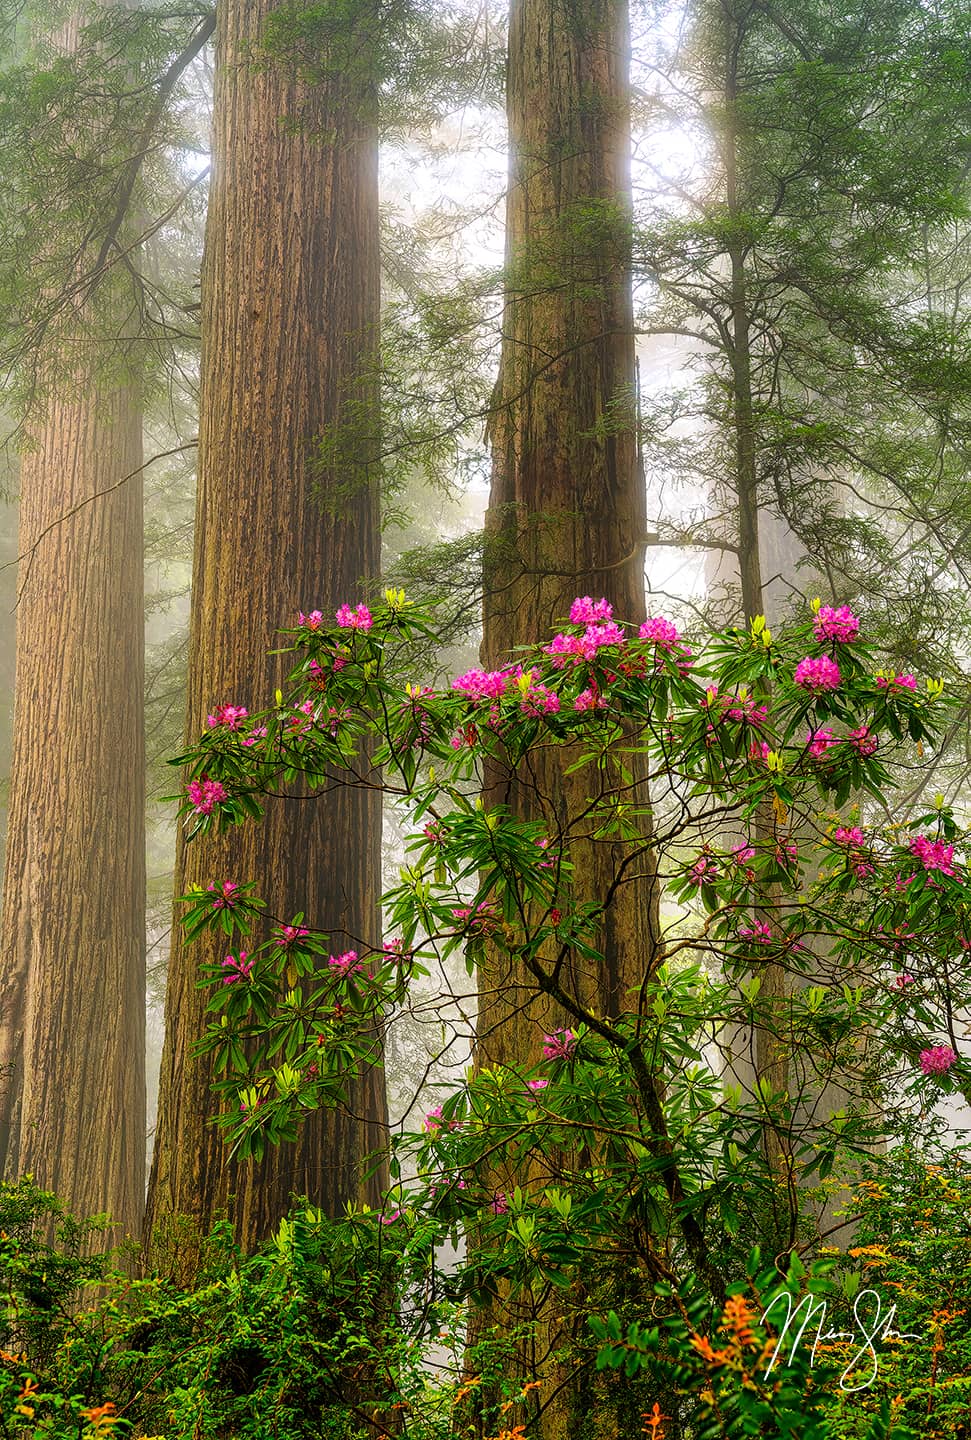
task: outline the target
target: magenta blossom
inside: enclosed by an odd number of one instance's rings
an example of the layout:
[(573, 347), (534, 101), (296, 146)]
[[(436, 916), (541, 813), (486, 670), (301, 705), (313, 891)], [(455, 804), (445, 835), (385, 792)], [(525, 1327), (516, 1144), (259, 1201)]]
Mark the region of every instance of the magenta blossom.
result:
[(690, 882), (695, 885), (700, 886), (704, 883), (710, 883), (718, 878), (718, 868), (717, 863), (712, 857), (700, 856), (689, 869), (688, 876)]
[(543, 1057), (548, 1060), (569, 1060), (573, 1056), (578, 1042), (575, 1033), (569, 1029), (563, 1029), (544, 1036)]
[(875, 753), (879, 745), (878, 737), (864, 725), (849, 732), (849, 742), (861, 757), (868, 758)]
[(227, 796), (225, 789), (221, 782), (203, 777), (189, 782), (187, 788), (187, 794), (197, 814), (210, 815), (215, 805), (225, 800)]
[(663, 617), (650, 617), (639, 627), (639, 638), (653, 642), (657, 648), (670, 653), (680, 640), (680, 635), (675, 625)]
[(939, 1045), (922, 1050), (919, 1057), (920, 1067), (924, 1075), (945, 1075), (957, 1062), (958, 1056), (949, 1046)]
[(829, 606), (822, 606), (816, 615), (814, 621), (814, 632), (816, 640), (822, 642), (830, 640), (842, 643), (850, 643), (858, 637), (860, 623), (859, 618), (844, 604), (835, 610)]
[(232, 909), (240, 900), (240, 888), (237, 882), (226, 881), (222, 883), (221, 893), (217, 893), (214, 883), (207, 886), (207, 890), (214, 895), (212, 905), (214, 909)]
[(880, 675), (876, 677), (876, 688), (889, 689), (893, 687), (915, 691), (917, 687), (916, 679), (914, 675), (910, 673), (904, 674)]
[(358, 961), (358, 952), (351, 950), (337, 956), (331, 955), (328, 959), (328, 965), (334, 972), (342, 977), (346, 977), (351, 974), (362, 970), (363, 966)]
[(275, 932), (275, 942), (278, 947), (285, 948), (309, 936), (309, 929), (302, 927), (287, 925)]
[(207, 715), (207, 723), (209, 728), (224, 727), (232, 731), (239, 729), (242, 723), (248, 716), (248, 710), (244, 707), (226, 705), (217, 708), (216, 713)]
[(796, 684), (815, 694), (836, 690), (842, 681), (838, 665), (827, 656), (806, 657), (800, 661), (795, 670), (794, 679)]
[(323, 613), (319, 610), (314, 610), (305, 616), (303, 612), (298, 612), (298, 621), (299, 625), (312, 631), (316, 631), (320, 629), (323, 623)]
[(772, 929), (768, 923), (761, 921), (755, 921), (752, 927), (741, 927), (738, 931), (739, 938), (746, 939), (759, 944), (767, 944), (772, 942)]
[(573, 708), (578, 713), (607, 708), (608, 700), (604, 695), (600, 694), (596, 685), (592, 684), (581, 692), (573, 702)]
[(818, 759), (825, 755), (828, 750), (832, 748), (838, 743), (831, 729), (825, 727), (815, 730), (810, 730), (807, 734), (806, 742), (811, 756)]
[(505, 693), (508, 683), (513, 674), (513, 670), (509, 668), (497, 671), (486, 671), (477, 667), (452, 680), (452, 688), (465, 694), (467, 698), (475, 702), (500, 699)]
[(571, 605), (570, 616), (571, 623), (583, 625), (612, 620), (613, 608), (604, 597), (595, 602), (588, 596), (575, 598)]
[(534, 1099), (538, 1098), (538, 1093), (548, 1087), (549, 1081), (545, 1079), (535, 1079), (527, 1082), (528, 1091), (526, 1099)]
[(863, 846), (865, 843), (865, 838), (862, 831), (859, 826), (854, 826), (850, 828), (841, 827), (836, 830), (834, 837), (836, 843), (851, 846)]
[(497, 1190), (494, 1195), (489, 1207), (494, 1215), (502, 1215), (507, 1213), (509, 1208), (507, 1194), (503, 1191)]
[(896, 976), (893, 982), (895, 989), (903, 990), (909, 985), (915, 983), (916, 977), (908, 973), (904, 972)]
[(238, 957), (231, 954), (226, 956), (222, 962), (222, 969), (227, 972), (224, 976), (223, 985), (231, 984), (242, 979), (248, 980), (252, 978), (252, 972), (255, 961), (248, 959), (247, 952), (241, 952)]
[(756, 849), (747, 841), (743, 840), (736, 845), (732, 847), (732, 854), (734, 858), (738, 863), (743, 865), (756, 856)]
[(362, 603), (353, 609), (346, 603), (340, 606), (335, 616), (338, 625), (343, 628), (348, 628), (361, 631), (367, 631), (372, 627), (373, 621), (371, 613), (366, 605)]
[(926, 871), (937, 870), (943, 874), (953, 876), (953, 845), (946, 845), (940, 841), (932, 841), (928, 836), (918, 836), (910, 841), (910, 851), (921, 863)]

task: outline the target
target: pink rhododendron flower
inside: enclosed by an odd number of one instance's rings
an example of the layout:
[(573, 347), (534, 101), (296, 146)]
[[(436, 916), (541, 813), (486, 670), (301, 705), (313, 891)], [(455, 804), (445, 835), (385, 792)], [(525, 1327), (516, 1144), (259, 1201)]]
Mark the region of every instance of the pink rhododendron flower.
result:
[(503, 1191), (497, 1190), (494, 1195), (489, 1207), (494, 1215), (502, 1215), (507, 1213), (509, 1208), (507, 1194)]
[(810, 730), (807, 735), (806, 743), (810, 754), (813, 758), (820, 758), (838, 743), (831, 729), (825, 727), (817, 730)]
[(864, 846), (865, 838), (859, 826), (848, 827), (839, 827), (835, 832), (834, 838), (836, 843), (851, 846)]
[(537, 1093), (548, 1087), (549, 1081), (545, 1079), (536, 1079), (527, 1082), (529, 1092), (533, 1092), (525, 1098), (536, 1098)]
[(953, 845), (946, 845), (940, 841), (933, 841), (927, 836), (918, 836), (911, 840), (909, 848), (912, 854), (919, 859), (925, 870), (937, 870), (944, 874), (953, 876)]
[(599, 693), (596, 685), (591, 685), (582, 691), (573, 702), (573, 707), (576, 712), (585, 712), (600, 709), (606, 709), (608, 704), (607, 698)]
[(915, 691), (917, 687), (916, 677), (912, 674), (877, 675), (876, 680), (877, 688), (886, 689), (893, 687)]
[(579, 636), (562, 633), (554, 636), (552, 641), (545, 648), (545, 652), (553, 657), (553, 664), (560, 668), (572, 659), (573, 663), (584, 661), (591, 662), (596, 659), (599, 649), (604, 646), (624, 643), (626, 638), (623, 629), (612, 620), (597, 624), (588, 624), (583, 634)]
[(893, 984), (895, 988), (902, 990), (911, 984), (915, 983), (915, 977), (908, 973), (904, 972), (895, 977)]
[(244, 707), (238, 707), (227, 705), (218, 708), (215, 713), (207, 715), (207, 723), (209, 728), (223, 727), (233, 731), (238, 730), (243, 722), (248, 716), (248, 710)]
[(922, 1050), (919, 1057), (920, 1067), (924, 1074), (929, 1076), (946, 1074), (957, 1062), (958, 1056), (949, 1046), (939, 1045)]
[(249, 748), (255, 746), (260, 740), (265, 738), (267, 734), (267, 726), (254, 727), (249, 736), (242, 739), (242, 746)]
[(367, 631), (372, 627), (373, 621), (371, 613), (366, 605), (362, 603), (353, 608), (345, 603), (340, 606), (335, 616), (338, 625), (343, 628), (348, 628), (360, 631)]
[(386, 960), (392, 963), (401, 963), (412, 958), (410, 952), (405, 952), (402, 938), (395, 938), (385, 942), (383, 946), (383, 953)]
[(336, 956), (332, 955), (328, 957), (328, 966), (340, 976), (345, 977), (353, 973), (361, 971), (363, 967), (358, 961), (358, 954), (354, 949)]
[(224, 881), (222, 885), (221, 892), (216, 895), (215, 884), (209, 884), (207, 890), (215, 895), (212, 904), (214, 909), (232, 909), (241, 898), (239, 894), (240, 887), (237, 882)]
[(479, 903), (474, 912), (470, 907), (458, 907), (452, 909), (452, 916), (469, 930), (487, 933), (497, 924), (499, 919), (495, 904), (487, 900)]
[(563, 1029), (544, 1036), (543, 1057), (548, 1060), (567, 1060), (571, 1058), (577, 1046), (577, 1037), (571, 1029)]
[(323, 613), (319, 610), (314, 610), (305, 616), (302, 611), (298, 613), (298, 624), (312, 631), (316, 631), (320, 629), (323, 623)]
[(205, 815), (210, 815), (215, 805), (226, 799), (227, 795), (224, 787), (221, 782), (202, 777), (190, 782), (187, 787), (187, 795), (197, 813)]
[(570, 613), (570, 621), (575, 624), (590, 624), (602, 621), (612, 620), (613, 610), (607, 599), (603, 598), (595, 602), (588, 596), (575, 598), (572, 603)]
[(879, 745), (878, 737), (865, 725), (851, 731), (849, 735), (849, 742), (863, 758), (871, 756), (875, 753)]
[(276, 945), (281, 948), (285, 948), (309, 936), (309, 929), (302, 927), (287, 925), (276, 931), (274, 936)]
[[(422, 1128), (431, 1135), (435, 1135), (443, 1128), (454, 1130), (460, 1128), (461, 1121), (454, 1119), (447, 1122), (443, 1119), (442, 1106), (435, 1106), (427, 1113)], [(458, 1188), (465, 1188), (461, 1181)]]
[(381, 1215), (381, 1224), (387, 1226), (391, 1225), (398, 1221), (401, 1217), (401, 1210), (396, 1210), (389, 1215)]
[(255, 961), (248, 959), (247, 952), (241, 952), (238, 957), (231, 954), (226, 956), (222, 962), (222, 969), (227, 972), (224, 976), (223, 985), (231, 984), (242, 979), (250, 979)]
[(452, 680), (452, 688), (461, 692), (474, 702), (499, 699), (505, 694), (508, 683), (514, 672), (509, 668), (497, 671), (485, 671), (477, 667)]
[(710, 883), (718, 878), (718, 868), (717, 863), (712, 857), (700, 856), (691, 867), (688, 873), (691, 883), (699, 886), (705, 883)]
[(818, 694), (837, 689), (842, 681), (838, 665), (826, 655), (820, 657), (806, 657), (800, 661), (796, 668), (794, 676), (795, 683), (813, 693)]
[(731, 852), (736, 861), (740, 864), (744, 864), (756, 856), (756, 849), (747, 841), (743, 840), (733, 847)]
[(639, 628), (639, 638), (654, 643), (657, 648), (670, 653), (680, 640), (680, 635), (675, 625), (663, 617), (649, 617)]
[(737, 931), (740, 938), (747, 939), (760, 944), (767, 944), (772, 942), (772, 928), (767, 922), (755, 921), (751, 927), (742, 927)]
[(478, 731), (475, 725), (468, 725), (461, 731), (450, 739), (450, 745), (453, 750), (457, 750), (463, 748), (474, 748), (478, 741)]
[(827, 606), (822, 606), (816, 615), (814, 621), (814, 637), (821, 642), (832, 640), (841, 643), (850, 643), (858, 637), (860, 623), (859, 618), (844, 604), (837, 609)]

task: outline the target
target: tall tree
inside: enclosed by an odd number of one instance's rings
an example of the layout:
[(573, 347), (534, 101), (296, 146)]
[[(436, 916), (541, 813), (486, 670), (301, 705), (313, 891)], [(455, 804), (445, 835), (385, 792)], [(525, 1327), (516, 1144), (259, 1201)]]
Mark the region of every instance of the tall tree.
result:
[[(486, 525), (483, 663), (494, 669), (515, 661), (515, 648), (548, 634), (577, 596), (606, 597), (620, 619), (644, 618), (645, 495), (636, 446), (634, 342), (631, 289), (629, 22), (625, 0), (595, 0), (579, 6), (567, 0), (515, 0), (510, 14), (507, 93), (510, 163), (506, 215), (506, 266), (500, 371), (492, 406), (492, 483)], [(560, 825), (596, 802), (600, 777), (592, 767), (571, 774), (566, 759), (552, 750), (507, 783), (486, 774), (486, 803), (545, 823), (551, 852), (568, 847), (573, 881), (564, 905), (595, 907), (599, 914), (597, 959), (572, 951), (559, 971), (562, 989), (597, 1015), (615, 1016), (658, 957), (645, 776), (632, 757), (629, 820), (644, 831), (644, 849), (618, 885), (616, 845), (591, 832), (566, 842)], [(478, 1065), (525, 1068), (539, 1061), (544, 1035), (569, 1023), (555, 995), (540, 993), (524, 961), (491, 952), (479, 972)], [(543, 1383), (541, 1434), (565, 1434), (581, 1401), (579, 1382), (555, 1360), (565, 1338), (562, 1301), (534, 1309), (528, 1296), (502, 1303), (503, 1326), (525, 1322), (533, 1328), (516, 1364)], [(553, 1177), (530, 1176), (521, 1183), (556, 1183)]]
[[(145, 864), (143, 695), (142, 428), (136, 381), (137, 351), (117, 339), (129, 327), (134, 306), (128, 278), (103, 287), (95, 300), (75, 297), (66, 325), (53, 326), (34, 366), (35, 402), (25, 424), (28, 445), (21, 464), (15, 703), (0, 959), (0, 1162), (7, 1177), (29, 1172), (81, 1214), (107, 1211), (131, 1234), (140, 1228), (144, 1195)], [(68, 57), (78, 50), (83, 28), (77, 14), (56, 36), (56, 50)], [(74, 146), (87, 154), (93, 137), (75, 131)]]
[[(195, 734), (218, 704), (261, 707), (281, 673), (253, 674), (253, 656), (264, 654), (300, 610), (333, 609), (379, 570), (378, 481), (367, 465), (378, 399), (371, 381), (379, 321), (377, 138), (368, 50), (369, 4), (352, 4), (313, 76), (282, 56), (253, 61), (274, 9), (266, 0), (227, 0), (218, 7), (212, 181), (202, 279), (202, 384), (187, 729)], [(345, 1110), (310, 1117), (296, 1143), (274, 1147), (261, 1163), (235, 1164), (213, 1125), (212, 1067), (192, 1054), (206, 1027), (205, 997), (196, 987), (200, 963), (222, 959), (217, 949), (185, 948), (176, 921), (170, 967), (155, 1153), (149, 1190), (147, 1230), (160, 1258), (171, 1252), (185, 1217), (204, 1232), (221, 1213), (229, 1213), (244, 1246), (263, 1240), (297, 1193), (334, 1212), (362, 1193), (361, 1160), (383, 1143), (384, 1099), (379, 1073), (363, 1075)], [(323, 804), (295, 797), (271, 799), (263, 825), (189, 844), (179, 839), (175, 893), (215, 881), (270, 875), (286, 921), (301, 911), (342, 949), (378, 942), (379, 930), (381, 803), (379, 795), (341, 790)], [(353, 428), (360, 445), (340, 444), (341, 426)]]

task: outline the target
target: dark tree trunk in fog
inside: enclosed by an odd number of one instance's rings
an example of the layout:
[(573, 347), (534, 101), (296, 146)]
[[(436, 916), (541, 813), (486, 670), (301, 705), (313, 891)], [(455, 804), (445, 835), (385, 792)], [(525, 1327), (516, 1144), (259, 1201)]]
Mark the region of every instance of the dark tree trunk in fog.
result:
[[(516, 0), (510, 18), (507, 102), (511, 156), (506, 218), (506, 285), (501, 362), (492, 427), (493, 473), (487, 527), (483, 661), (492, 668), (510, 663), (514, 647), (545, 638), (578, 594), (609, 598), (619, 620), (644, 619), (645, 494), (637, 458), (634, 342), (631, 294), (629, 56), (628, 19), (625, 0), (597, 0), (581, 6), (551, 0)], [(601, 1016), (616, 1016), (651, 964), (656, 940), (651, 859), (646, 853), (636, 883), (622, 885), (604, 914), (600, 937), (605, 962), (595, 967), (574, 958), (561, 983)], [(478, 1058), (480, 1065), (528, 1066), (539, 1061), (544, 1032), (570, 1024), (568, 1016), (547, 997), (533, 996), (533, 978), (506, 956), (491, 956), (480, 975)], [(526, 783), (486, 775), (487, 800), (508, 805), (517, 815), (545, 818), (554, 838), (559, 819), (580, 813), (596, 782), (589, 768), (568, 776), (560, 747), (534, 755)], [(520, 1361), (532, 1375), (537, 1355), (547, 1354), (537, 1370), (552, 1387), (563, 1386), (543, 1417), (543, 1436), (566, 1433), (579, 1402), (576, 1378), (560, 1373), (547, 1351), (564, 1338), (549, 1312), (540, 1319), (540, 1335)], [(616, 873), (617, 853), (609, 841), (574, 843), (575, 902), (601, 904)], [(512, 1302), (492, 1320), (527, 1318)], [(643, 778), (637, 803), (647, 801)]]
[[(188, 734), (197, 734), (215, 704), (242, 704), (253, 710), (270, 703), (283, 667), (265, 654), (301, 610), (333, 610), (380, 569), (377, 476), (367, 472), (366, 438), (357, 447), (355, 471), (314, 461), (314, 438), (343, 416), (355, 426), (377, 414), (375, 386), (359, 376), (373, 361), (379, 322), (377, 139), (363, 81), (329, 77), (313, 90), (275, 61), (257, 68), (249, 55), (271, 8), (261, 0), (229, 0), (219, 7), (212, 186), (203, 274), (203, 343), (199, 478), (189, 665)], [(270, 1149), (263, 1162), (229, 1163), (228, 1148), (210, 1123), (216, 1110), (210, 1063), (193, 1057), (191, 1049), (206, 1027), (205, 993), (195, 988), (201, 962), (219, 960), (226, 948), (203, 940), (188, 950), (182, 943), (176, 918), (168, 986), (156, 1143), (146, 1227), (160, 1257), (167, 1255), (184, 1217), (205, 1231), (222, 1212), (230, 1214), (244, 1247), (265, 1239), (297, 1193), (336, 1213), (347, 1199), (362, 1198), (361, 1160), (385, 1141), (383, 1078), (373, 1071), (357, 1083), (347, 1112), (310, 1115), (297, 1142)], [(300, 910), (341, 948), (379, 942), (381, 802), (379, 796), (348, 792), (312, 801), (270, 801), (262, 823), (178, 847), (175, 893), (222, 878), (256, 879), (274, 914), (286, 920)], [(341, 481), (346, 487), (339, 505), (322, 505), (318, 491)]]
[[(145, 819), (142, 421), (135, 355), (109, 338), (131, 330), (131, 295), (112, 279), (97, 297), (68, 309), (65, 329), (51, 328), (44, 352), (35, 357), (38, 386), (20, 469), (19, 553), (14, 720), (0, 946), (0, 1167), (8, 1179), (28, 1172), (81, 1216), (107, 1211), (131, 1235), (141, 1230), (145, 1187)], [(78, 49), (83, 21), (76, 13), (56, 32), (55, 45), (66, 55)]]
[(82, 1215), (106, 1210), (132, 1234), (140, 1229), (145, 1181), (145, 1083), (144, 1079), (145, 933), (142, 488), (141, 412), (128, 388), (69, 380), (77, 395), (52, 401), (21, 464), (20, 554), (14, 727), (0, 959), (0, 1142), (5, 1176), (28, 1172)]

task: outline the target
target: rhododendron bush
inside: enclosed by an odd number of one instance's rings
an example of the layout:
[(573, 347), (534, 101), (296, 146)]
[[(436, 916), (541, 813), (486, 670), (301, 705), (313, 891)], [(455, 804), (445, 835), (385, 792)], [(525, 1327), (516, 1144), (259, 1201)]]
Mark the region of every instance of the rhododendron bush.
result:
[[(413, 656), (434, 632), (434, 616), (391, 591), (382, 603), (343, 604), (332, 621), (313, 610), (285, 634), (294, 664), (287, 687), (263, 713), (250, 715), (217, 695), (208, 727), (190, 753), (181, 815), (192, 834), (257, 819), (279, 794), (376, 785), (409, 821), (400, 882), (385, 896), (386, 934), (332, 935), (335, 917), (275, 914), (271, 876), (214, 876), (208, 889), (185, 896), (188, 934), (221, 928), (227, 956), (202, 974), (213, 1019), (203, 1046), (217, 1056), (226, 1139), (242, 1157), (293, 1134), (308, 1109), (341, 1103), (347, 1078), (361, 1064), (380, 1063), (386, 1034), (416, 994), (437, 1026), (430, 993), (452, 975), (451, 1016), (474, 1017), (476, 964), (506, 958), (527, 1016), (535, 1009), (535, 1045), (515, 1065), (483, 1067), (414, 1110), (396, 1149), (383, 1220), (428, 1248), (458, 1226), (477, 1238), (461, 1287), (478, 1294), (503, 1285), (538, 1295), (593, 1277), (628, 1254), (649, 1283), (695, 1282), (720, 1307), (744, 1249), (759, 1238), (784, 1257), (813, 1244), (821, 1200), (878, 1164), (874, 1142), (933, 1126), (934, 1103), (945, 1092), (971, 1093), (971, 1075), (962, 1048), (971, 909), (962, 833), (941, 800), (923, 815), (894, 816), (895, 783), (927, 766), (950, 705), (940, 682), (885, 671), (867, 645), (865, 624), (845, 607), (815, 606), (802, 623), (776, 634), (758, 617), (749, 629), (684, 638), (664, 616), (631, 626), (603, 600), (579, 596), (559, 628), (494, 672), (477, 669), (434, 687), (412, 672)], [(608, 965), (609, 911), (623, 885), (652, 886), (655, 926), (644, 936), (643, 970), (616, 1014), (589, 1006), (567, 976)], [(531, 757), (554, 750), (586, 781), (584, 806), (568, 814), (538, 787), (528, 820), (508, 808), (503, 780), (531, 774)], [(585, 855), (609, 845), (617, 881), (592, 902), (581, 882)], [(455, 983), (457, 957), (470, 977), (465, 993)]]

